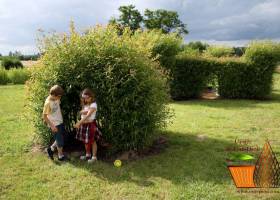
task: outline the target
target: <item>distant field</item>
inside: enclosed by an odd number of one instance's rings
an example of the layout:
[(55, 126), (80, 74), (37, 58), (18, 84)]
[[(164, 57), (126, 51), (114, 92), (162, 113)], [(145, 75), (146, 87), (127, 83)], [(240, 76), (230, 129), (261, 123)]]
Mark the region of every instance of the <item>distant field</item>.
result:
[[(37, 63), (39, 62), (37, 61), (21, 61), (22, 64), (26, 67), (30, 67), (36, 64)], [(2, 62), (0, 59), (0, 65), (1, 67), (1, 62)]]
[(30, 67), (36, 64), (37, 63), (39, 62), (37, 61), (21, 61), (24, 66), (26, 67)]

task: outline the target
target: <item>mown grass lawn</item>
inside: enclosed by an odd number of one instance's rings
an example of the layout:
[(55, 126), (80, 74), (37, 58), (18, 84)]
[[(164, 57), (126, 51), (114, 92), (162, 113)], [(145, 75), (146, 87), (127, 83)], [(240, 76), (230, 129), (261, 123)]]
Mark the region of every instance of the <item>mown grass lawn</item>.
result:
[(249, 139), (262, 147), (266, 138), (272, 140), (272, 148), (280, 161), (280, 140), (279, 136), (280, 114), (280, 75), (275, 73), (275, 81), (273, 93), (273, 100), (267, 101), (241, 100), (197, 100), (169, 103), (174, 110), (175, 115), (173, 121), (164, 132), (169, 141), (169, 147), (161, 154), (147, 157), (136, 161), (124, 162), (121, 168), (116, 168), (110, 163), (98, 162), (92, 166), (75, 159), (68, 163), (58, 164), (50, 161), (44, 153), (36, 151), (31, 151), (34, 135), (32, 126), (24, 117), (24, 86), (18, 85), (0, 86), (0, 199), (212, 199), (280, 199), (280, 193), (260, 194), (239, 194), (232, 181), (225, 162), (228, 155), (224, 148), (234, 145), (234, 139)]

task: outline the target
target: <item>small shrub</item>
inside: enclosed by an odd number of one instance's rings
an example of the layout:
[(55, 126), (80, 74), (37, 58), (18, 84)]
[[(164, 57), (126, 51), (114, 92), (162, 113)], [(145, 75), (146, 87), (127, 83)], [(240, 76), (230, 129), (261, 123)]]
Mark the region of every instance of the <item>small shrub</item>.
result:
[(238, 57), (239, 57), (243, 56), (246, 51), (246, 47), (236, 47), (232, 48), (234, 49), (234, 55)]
[(9, 82), (9, 78), (8, 77), (7, 72), (4, 68), (0, 67), (0, 85), (5, 85)]
[(22, 68), (23, 66), (19, 59), (16, 57), (3, 57), (2, 60), (2, 66), (7, 70), (9, 70), (11, 68)]
[(30, 71), (25, 68), (21, 68), (23, 69), (11, 69), (7, 72), (8, 74), (9, 82), (15, 84), (23, 84), (28, 80), (30, 76)]

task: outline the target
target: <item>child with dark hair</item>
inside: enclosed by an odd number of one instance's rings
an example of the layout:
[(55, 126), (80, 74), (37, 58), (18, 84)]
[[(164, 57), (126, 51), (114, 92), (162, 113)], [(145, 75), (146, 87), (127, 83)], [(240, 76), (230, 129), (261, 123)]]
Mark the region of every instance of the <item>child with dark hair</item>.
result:
[[(88, 88), (84, 90), (83, 91), (81, 95), (81, 101), (82, 109), (80, 112), (81, 116), (81, 120), (76, 123), (75, 128), (77, 128), (77, 133), (76, 138), (84, 143), (86, 152), (86, 155), (79, 158), (82, 160), (88, 160), (89, 164), (97, 160), (96, 153), (97, 155), (97, 145), (95, 139), (95, 134), (97, 130), (96, 118), (97, 106), (95, 99), (95, 94)], [(91, 151), (92, 148), (92, 153)]]

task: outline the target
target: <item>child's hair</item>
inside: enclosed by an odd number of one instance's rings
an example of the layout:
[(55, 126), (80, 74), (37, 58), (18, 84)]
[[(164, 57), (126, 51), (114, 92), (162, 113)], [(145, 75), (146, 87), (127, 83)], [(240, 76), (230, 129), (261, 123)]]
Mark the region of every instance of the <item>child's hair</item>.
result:
[(95, 100), (95, 95), (93, 91), (91, 89), (87, 88), (83, 90), (81, 94), (81, 103), (83, 107), (86, 103), (84, 97), (89, 97), (91, 98), (91, 102), (89, 103), (93, 103)]
[(63, 88), (58, 85), (53, 85), (55, 86), (51, 87), (50, 91), (50, 95), (58, 96), (62, 96), (64, 94), (64, 90), (62, 89)]

